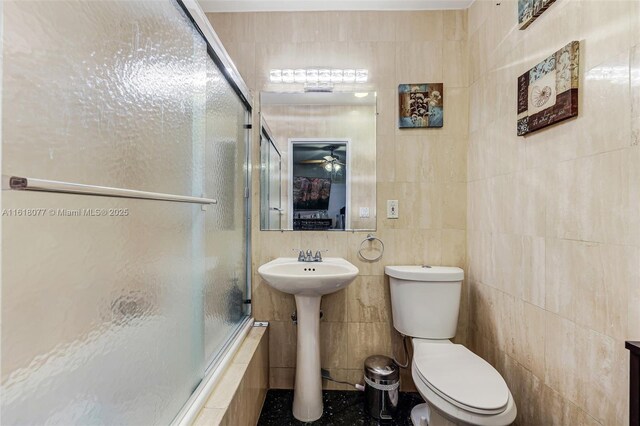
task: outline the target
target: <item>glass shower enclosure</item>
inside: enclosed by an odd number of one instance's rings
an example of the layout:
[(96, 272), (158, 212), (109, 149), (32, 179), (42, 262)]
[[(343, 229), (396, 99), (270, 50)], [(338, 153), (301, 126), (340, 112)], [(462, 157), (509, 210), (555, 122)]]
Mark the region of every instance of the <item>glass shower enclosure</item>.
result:
[(230, 76), (233, 70), (208, 41), (185, 2), (172, 0), (2, 2), (2, 157), (1, 418), (2, 425), (35, 424), (170, 424), (221, 352), (250, 315), (248, 260), (249, 156), (248, 147), (251, 107), (241, 81)]

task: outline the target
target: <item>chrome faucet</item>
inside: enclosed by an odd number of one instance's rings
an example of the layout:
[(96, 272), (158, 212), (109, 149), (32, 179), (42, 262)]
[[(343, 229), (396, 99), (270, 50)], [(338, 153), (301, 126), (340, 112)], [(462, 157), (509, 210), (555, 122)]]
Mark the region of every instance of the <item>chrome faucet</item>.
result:
[(327, 252), (328, 250), (324, 249), (326, 250), (317, 250), (315, 255), (314, 257), (314, 261), (317, 262), (321, 262), (323, 261), (322, 257), (321, 252)]
[(295, 251), (299, 251), (298, 256), (298, 261), (301, 262), (322, 262), (322, 257), (321, 252), (325, 252), (328, 250), (317, 250), (314, 257), (312, 250), (308, 249), (305, 251), (301, 249), (292, 249)]
[[(298, 256), (298, 261), (301, 262), (305, 262), (305, 255), (304, 250), (300, 250)], [(294, 249), (292, 250), (296, 250), (298, 249)]]

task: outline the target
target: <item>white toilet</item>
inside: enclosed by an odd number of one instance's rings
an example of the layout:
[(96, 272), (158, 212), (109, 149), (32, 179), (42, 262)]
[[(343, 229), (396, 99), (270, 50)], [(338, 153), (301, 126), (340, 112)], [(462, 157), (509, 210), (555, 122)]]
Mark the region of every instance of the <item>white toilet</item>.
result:
[[(412, 338), (414, 353), (411, 369), (414, 382), (419, 392), (426, 402), (415, 407), (411, 415), (414, 426), (435, 426), (436, 418), (463, 425), (503, 426), (511, 424), (515, 419), (517, 411), (513, 398), (503, 378), (491, 365), (462, 345), (452, 343), (449, 339), (454, 337), (457, 325), (462, 281), (465, 275), (461, 268), (436, 266), (385, 266), (385, 273), (389, 276), (394, 327), (402, 334)], [(438, 413), (434, 417), (433, 409)]]

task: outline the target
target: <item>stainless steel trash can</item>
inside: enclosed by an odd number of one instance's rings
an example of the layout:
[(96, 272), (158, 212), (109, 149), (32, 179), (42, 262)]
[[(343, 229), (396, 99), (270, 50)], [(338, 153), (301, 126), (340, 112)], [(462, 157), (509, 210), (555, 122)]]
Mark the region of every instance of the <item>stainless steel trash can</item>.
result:
[(366, 411), (374, 418), (380, 420), (388, 420), (393, 418), (397, 410), (399, 391), (399, 368), (392, 359), (386, 356), (378, 355), (367, 357), (364, 364), (365, 396)]

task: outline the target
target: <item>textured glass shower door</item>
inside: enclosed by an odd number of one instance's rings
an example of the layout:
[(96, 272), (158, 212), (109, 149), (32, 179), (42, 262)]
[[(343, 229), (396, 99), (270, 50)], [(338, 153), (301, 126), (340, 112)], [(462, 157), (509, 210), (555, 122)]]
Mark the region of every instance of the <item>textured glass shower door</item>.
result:
[(204, 145), (204, 171), (205, 195), (218, 199), (218, 204), (206, 212), (204, 227), (205, 253), (204, 300), (204, 346), (207, 359), (211, 360), (230, 335), (230, 328), (239, 323), (249, 312), (247, 286), (247, 205), (245, 194), (248, 183), (248, 150), (245, 141), (247, 133), (246, 125), (250, 120), (247, 110), (214, 64), (209, 61), (207, 70), (208, 80), (206, 106), (206, 137)]
[(246, 317), (246, 201), (243, 195), (247, 177), (246, 128), (247, 110), (209, 56), (206, 43), (180, 5), (172, 0), (141, 1), (55, 1), (3, 2), (2, 145), (2, 171), (4, 175), (217, 199), (218, 204), (205, 206), (177, 202), (7, 190), (2, 191), (2, 267), (1, 424), (133, 424), (169, 424), (203, 377), (207, 365)]

